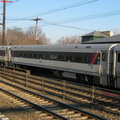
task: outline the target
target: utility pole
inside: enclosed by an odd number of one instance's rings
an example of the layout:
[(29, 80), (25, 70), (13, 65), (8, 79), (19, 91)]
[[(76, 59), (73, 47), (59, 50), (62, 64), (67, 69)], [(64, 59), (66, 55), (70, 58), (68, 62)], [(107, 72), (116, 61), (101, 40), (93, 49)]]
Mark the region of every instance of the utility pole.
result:
[(6, 2), (5, 1), (7, 0), (4, 0), (3, 5), (3, 23), (2, 36), (2, 45), (5, 45), (6, 42), (5, 37), (5, 25), (6, 21), (5, 23), (6, 19)]
[(36, 21), (36, 25), (35, 36), (35, 43), (38, 44), (38, 21), (43, 19), (36, 17), (36, 19), (31, 19), (34, 21)]
[(12, 3), (12, 1), (8, 1), (5, 0), (1, 1), (0, 2), (3, 2), (3, 15), (2, 13), (3, 17), (3, 23), (0, 23), (0, 25), (4, 26), (2, 28), (2, 45), (5, 45), (6, 44), (5, 35), (5, 30), (6, 16), (6, 4), (7, 2)]

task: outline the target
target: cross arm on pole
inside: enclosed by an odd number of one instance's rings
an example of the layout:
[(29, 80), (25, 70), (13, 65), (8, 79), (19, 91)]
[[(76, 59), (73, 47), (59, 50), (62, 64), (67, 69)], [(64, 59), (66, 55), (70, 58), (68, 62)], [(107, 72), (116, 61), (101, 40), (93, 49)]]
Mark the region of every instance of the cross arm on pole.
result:
[(12, 3), (12, 1), (8, 1), (4, 0), (5, 1), (0, 1), (1, 2)]

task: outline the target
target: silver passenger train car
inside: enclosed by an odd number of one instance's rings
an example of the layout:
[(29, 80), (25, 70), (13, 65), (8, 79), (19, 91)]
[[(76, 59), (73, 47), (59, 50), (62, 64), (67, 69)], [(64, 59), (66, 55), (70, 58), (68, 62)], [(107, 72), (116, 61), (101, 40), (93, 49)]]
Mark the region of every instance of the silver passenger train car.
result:
[[(13, 65), (26, 66), (31, 66), (45, 68), (51, 69), (56, 73), (60, 75), (68, 74), (72, 74), (73, 75), (78, 79), (83, 82), (88, 82), (97, 84), (105, 86), (113, 86), (117, 88), (120, 88), (120, 45), (118, 44), (78, 44), (76, 45), (29, 45), (11, 46), (7, 47), (7, 45), (3, 50), (1, 45), (0, 47), (0, 61), (6, 63)], [(4, 51), (5, 54), (1, 53)]]

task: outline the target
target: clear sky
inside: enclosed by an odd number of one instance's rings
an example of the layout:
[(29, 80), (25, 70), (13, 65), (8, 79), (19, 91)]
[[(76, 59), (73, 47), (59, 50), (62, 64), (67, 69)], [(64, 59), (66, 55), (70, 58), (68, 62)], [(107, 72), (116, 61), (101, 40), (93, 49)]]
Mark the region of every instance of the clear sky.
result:
[[(120, 34), (120, 0), (10, 0), (13, 2), (11, 3), (7, 3), (6, 10), (6, 27), (10, 27), (10, 28), (14, 26), (19, 27), (25, 30), (31, 26), (35, 26), (35, 21), (30, 20), (35, 18), (38, 17), (44, 20), (39, 21), (39, 26), (48, 38), (49, 38), (54, 42), (55, 42), (62, 37), (76, 35), (83, 35), (90, 32), (95, 30), (104, 31), (112, 30), (116, 31)], [(2, 5), (3, 3), (0, 2), (0, 12), (2, 13), (3, 8)], [(2, 14), (0, 18), (2, 22)]]

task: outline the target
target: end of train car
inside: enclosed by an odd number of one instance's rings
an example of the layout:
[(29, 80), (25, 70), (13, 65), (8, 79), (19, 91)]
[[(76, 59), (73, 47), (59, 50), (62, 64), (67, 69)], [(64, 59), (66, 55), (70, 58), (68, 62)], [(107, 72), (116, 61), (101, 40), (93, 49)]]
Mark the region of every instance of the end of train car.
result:
[(9, 61), (9, 57), (10, 53), (8, 52), (9, 50), (8, 51), (9, 47), (10, 46), (0, 46), (0, 64), (3, 65), (7, 65), (8, 61)]

